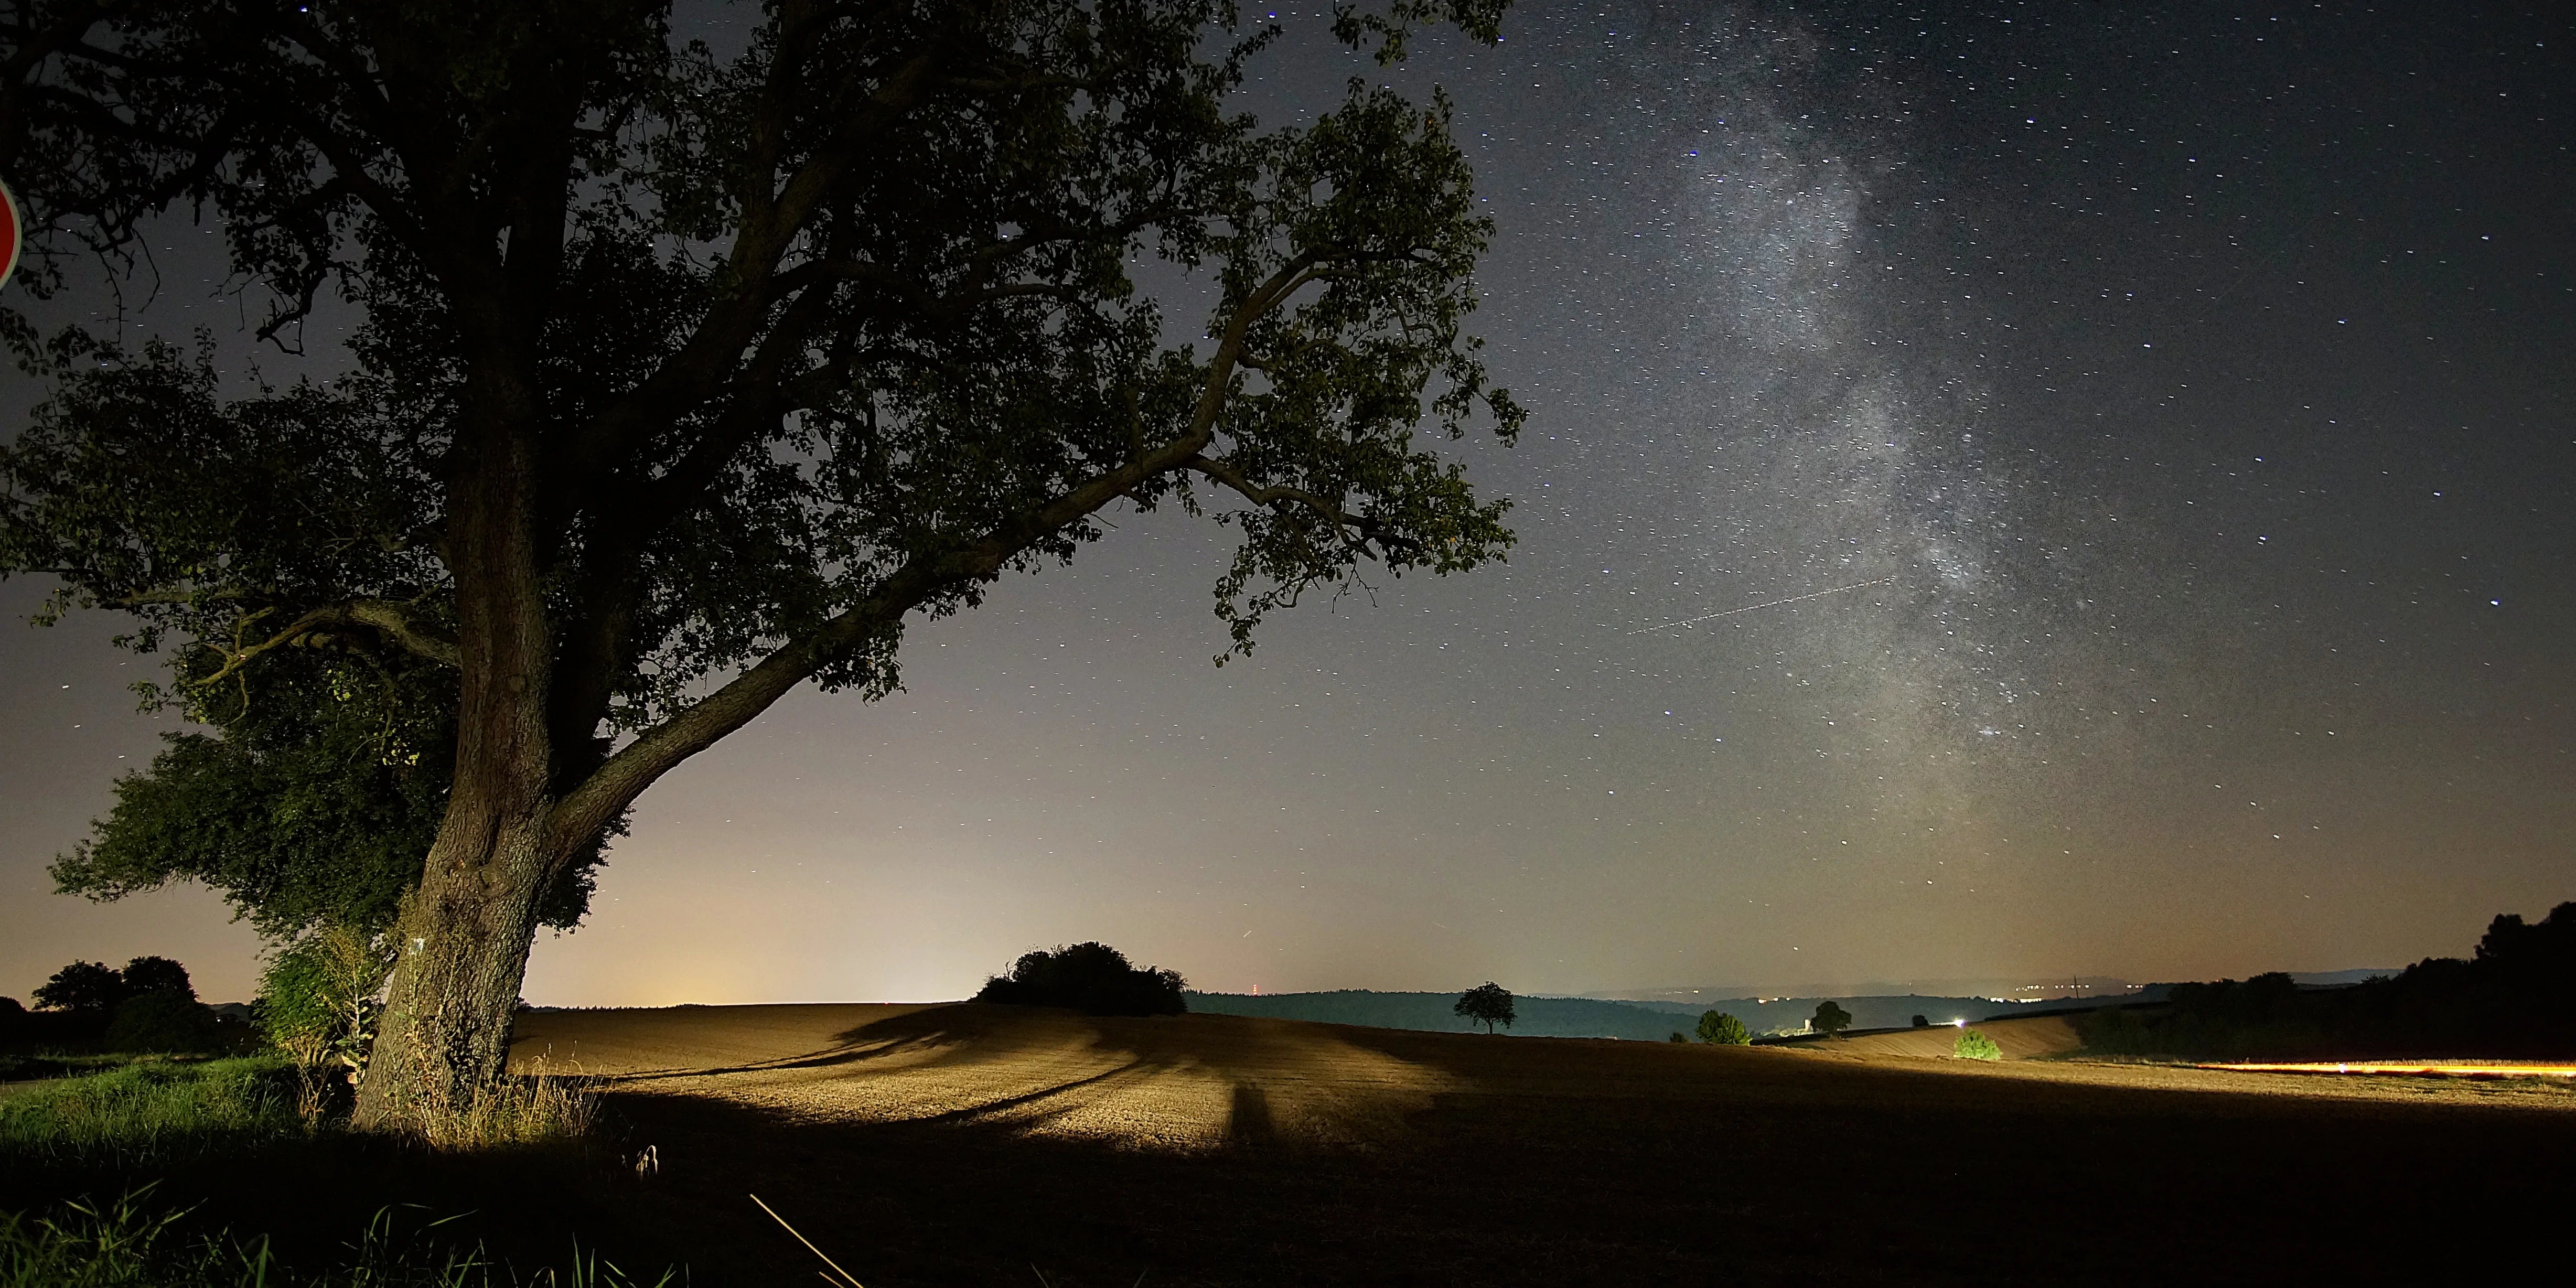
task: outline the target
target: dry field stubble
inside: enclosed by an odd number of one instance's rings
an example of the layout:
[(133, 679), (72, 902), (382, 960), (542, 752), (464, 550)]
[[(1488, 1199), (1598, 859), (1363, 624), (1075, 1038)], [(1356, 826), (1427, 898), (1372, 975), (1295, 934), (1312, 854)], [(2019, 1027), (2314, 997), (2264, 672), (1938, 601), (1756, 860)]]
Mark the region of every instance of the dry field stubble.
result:
[[(663, 1172), (634, 1191), (634, 1217), (694, 1248), (698, 1282), (785, 1283), (811, 1274), (803, 1254), (743, 1197), (756, 1191), (868, 1285), (1031, 1282), (1033, 1265), (1058, 1284), (1388, 1282), (1482, 1284), (1777, 1282), (2278, 1282), (2450, 1269), (2554, 1236), (2571, 1197), (2576, 1091), (2548, 1084), (2309, 1078), (2128, 1065), (1940, 1060), (1870, 1039), (1785, 1050), (1413, 1033), (1222, 1016), (1121, 1019), (964, 1005), (726, 1007), (527, 1015), (518, 1054), (602, 1076), (631, 1145), (654, 1144)], [(1984, 1026), (2012, 1051), (2063, 1049), (2041, 1020)]]

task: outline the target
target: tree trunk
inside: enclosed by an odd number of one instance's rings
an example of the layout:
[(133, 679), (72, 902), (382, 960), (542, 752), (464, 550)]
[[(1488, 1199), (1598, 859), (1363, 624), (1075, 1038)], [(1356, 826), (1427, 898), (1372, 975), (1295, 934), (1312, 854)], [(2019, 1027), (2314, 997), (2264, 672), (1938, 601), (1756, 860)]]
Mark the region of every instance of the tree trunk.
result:
[(455, 827), (461, 802), (451, 802), (450, 819), (430, 853), (422, 885), (412, 893), (397, 924), (399, 958), (359, 1093), (356, 1115), (361, 1126), (381, 1127), (436, 1118), (467, 1107), (504, 1072), (511, 1022), (537, 924), (539, 896), (552, 865), (543, 851), (542, 818), (508, 820), (492, 830)]
[(466, 1108), (503, 1073), (511, 1019), (534, 935), (540, 894), (568, 852), (548, 826), (554, 804), (548, 702), (552, 664), (551, 633), (535, 536), (537, 462), (531, 383), (496, 377), (469, 392), (467, 423), (476, 428), (459, 441), (457, 473), (450, 478), (446, 556), (457, 589), (460, 684), (455, 769), (446, 815), (397, 926), (399, 955), (356, 1108), (360, 1126), (393, 1126)]

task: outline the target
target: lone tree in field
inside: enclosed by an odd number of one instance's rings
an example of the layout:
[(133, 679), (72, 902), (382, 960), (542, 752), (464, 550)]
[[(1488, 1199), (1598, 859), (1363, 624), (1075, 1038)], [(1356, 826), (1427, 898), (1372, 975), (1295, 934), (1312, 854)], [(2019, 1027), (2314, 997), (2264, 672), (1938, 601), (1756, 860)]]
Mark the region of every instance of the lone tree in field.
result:
[[(33, 330), (1, 313), (0, 330), (53, 395), (0, 455), (0, 570), (58, 578), (54, 612), (91, 605), (133, 614), (135, 647), (176, 653), (169, 700), (191, 713), (293, 690), (363, 709), (422, 699), (450, 749), (437, 826), (391, 925), (399, 955), (358, 1109), (367, 1123), (458, 1106), (497, 1076), (533, 933), (648, 785), (808, 682), (873, 698), (893, 689), (905, 626), (970, 609), (1000, 575), (1074, 557), (1114, 504), (1205, 513), (1243, 538), (1216, 600), (1239, 653), (1264, 615), (1365, 570), (1459, 572), (1506, 550), (1502, 511), (1415, 436), (1519, 427), (1464, 326), (1487, 237), (1442, 97), (1425, 106), (1359, 82), (1308, 126), (1264, 132), (1226, 106), (1265, 37), (1218, 0), (998, 0), (983, 4), (779, 0), (743, 17), (751, 38), (731, 60), (674, 40), (663, 0), (17, 1), (0, 21), (0, 164), (27, 204), (30, 290), (58, 292), (75, 255), (130, 267), (155, 218), (176, 207), (221, 229), (236, 280), (277, 303), (260, 331), (286, 341), (330, 294), (356, 318), (346, 378), (279, 389), (227, 381), (204, 351)], [(1394, 60), (1419, 26), (1441, 20), (1493, 39), (1502, 0), (1388, 0), (1337, 19), (1342, 39)], [(1165, 302), (1138, 292), (1129, 267), (1155, 256), (1200, 290)], [(388, 765), (431, 750), (393, 745), (371, 752)], [(402, 803), (351, 816), (402, 822)]]
[(1463, 994), (1453, 1006), (1453, 1013), (1472, 1022), (1483, 1022), (1491, 1035), (1497, 1024), (1509, 1028), (1516, 1018), (1514, 996), (1496, 983), (1489, 981)]
[(1748, 1045), (1751, 1041), (1751, 1032), (1742, 1021), (1728, 1013), (1709, 1011), (1700, 1016), (1696, 1030), (1699, 1042), (1718, 1045)]
[(1837, 1035), (1852, 1024), (1854, 1018), (1833, 1000), (1826, 1000), (1820, 1004), (1811, 1020), (1811, 1025), (1816, 1031), (1829, 1037)]

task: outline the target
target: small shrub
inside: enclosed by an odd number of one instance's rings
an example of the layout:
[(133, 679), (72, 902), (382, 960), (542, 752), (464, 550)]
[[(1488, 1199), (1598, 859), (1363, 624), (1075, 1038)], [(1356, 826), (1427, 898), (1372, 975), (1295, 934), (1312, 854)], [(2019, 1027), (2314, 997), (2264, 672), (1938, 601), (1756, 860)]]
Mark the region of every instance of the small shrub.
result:
[(1748, 1028), (1740, 1019), (1727, 1013), (1708, 1011), (1701, 1016), (1697, 1029), (1700, 1042), (1718, 1045), (1749, 1045), (1752, 1037)]
[(1989, 1061), (1999, 1061), (2003, 1056), (1998, 1044), (1988, 1035), (1975, 1029), (1963, 1029), (1954, 1040), (1953, 1058)]
[(1670, 1035), (1668, 1041), (1673, 1044), (1686, 1044), (1690, 1041), (1681, 1031), (1673, 1031)]
[(380, 996), (395, 959), (383, 936), (367, 934), (346, 926), (328, 926), (272, 955), (263, 973), (260, 999), (256, 1006), (260, 1028), (268, 1042), (297, 1062), (301, 1091), (298, 1109), (309, 1119), (319, 1119), (328, 1106), (347, 1097), (363, 1070), (381, 1012)]

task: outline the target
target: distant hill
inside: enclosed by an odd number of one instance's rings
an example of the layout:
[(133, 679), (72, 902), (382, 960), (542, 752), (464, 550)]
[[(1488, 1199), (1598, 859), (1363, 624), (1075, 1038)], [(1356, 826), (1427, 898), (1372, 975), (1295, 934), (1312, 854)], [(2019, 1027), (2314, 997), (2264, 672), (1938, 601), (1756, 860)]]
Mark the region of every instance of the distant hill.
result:
[(2114, 998), (2136, 991), (2138, 985), (2114, 977), (2078, 976), (2034, 982), (2028, 976), (2006, 977), (1997, 976), (1867, 981), (1852, 980), (1655, 986), (1615, 990), (1588, 990), (1573, 995), (1607, 1000), (1637, 1002), (1657, 1001), (1702, 1007), (1717, 1001), (1750, 998), (1830, 998), (1915, 996), (1929, 998), (1963, 998), (1987, 1001), (2033, 1002), (2095, 997)]
[[(1452, 1012), (1459, 993), (1393, 992), (1340, 990), (1325, 992), (1251, 995), (1190, 992), (1185, 997), (1192, 1012), (1256, 1016), (1399, 1029), (1451, 1032), (1482, 1031), (1483, 1026), (1463, 1020)], [(1517, 1017), (1509, 1032), (1525, 1036), (1622, 1038), (1636, 1040), (1664, 1040), (1677, 1028), (1689, 1028), (1670, 1014), (1631, 1004), (1588, 999), (1517, 996)]]
[[(1597, 999), (1522, 995), (1516, 998), (1517, 1019), (1510, 1032), (1525, 1036), (1582, 1037), (1665, 1040), (1676, 1030), (1690, 1032), (1702, 1011), (1717, 1010), (1735, 1015), (1757, 1034), (1796, 1032), (1803, 1028), (1824, 998), (1726, 999), (1695, 1006), (1668, 1002), (1622, 1002)], [(1256, 1016), (1412, 1030), (1456, 1032), (1477, 1028), (1452, 1013), (1458, 993), (1341, 991), (1254, 995), (1193, 992), (1185, 995), (1192, 1012)], [(1917, 1013), (1937, 1024), (2018, 1014), (2037, 1007), (1981, 998), (1906, 996), (1833, 998), (1854, 1017), (1854, 1028), (1905, 1027)]]
[(1692, 1003), (1660, 1002), (1629, 1002), (1693, 1021), (1704, 1011), (1715, 1010), (1736, 1016), (1758, 1035), (1802, 1031), (1822, 1001), (1833, 1000), (1853, 1017), (1853, 1029), (1897, 1028), (1910, 1025), (1913, 1015), (1924, 1015), (1934, 1026), (1961, 1020), (1972, 1022), (2018, 1015), (2042, 1009), (2042, 1003), (2005, 1002), (1989, 998), (1900, 994), (1874, 996), (1734, 998)]

